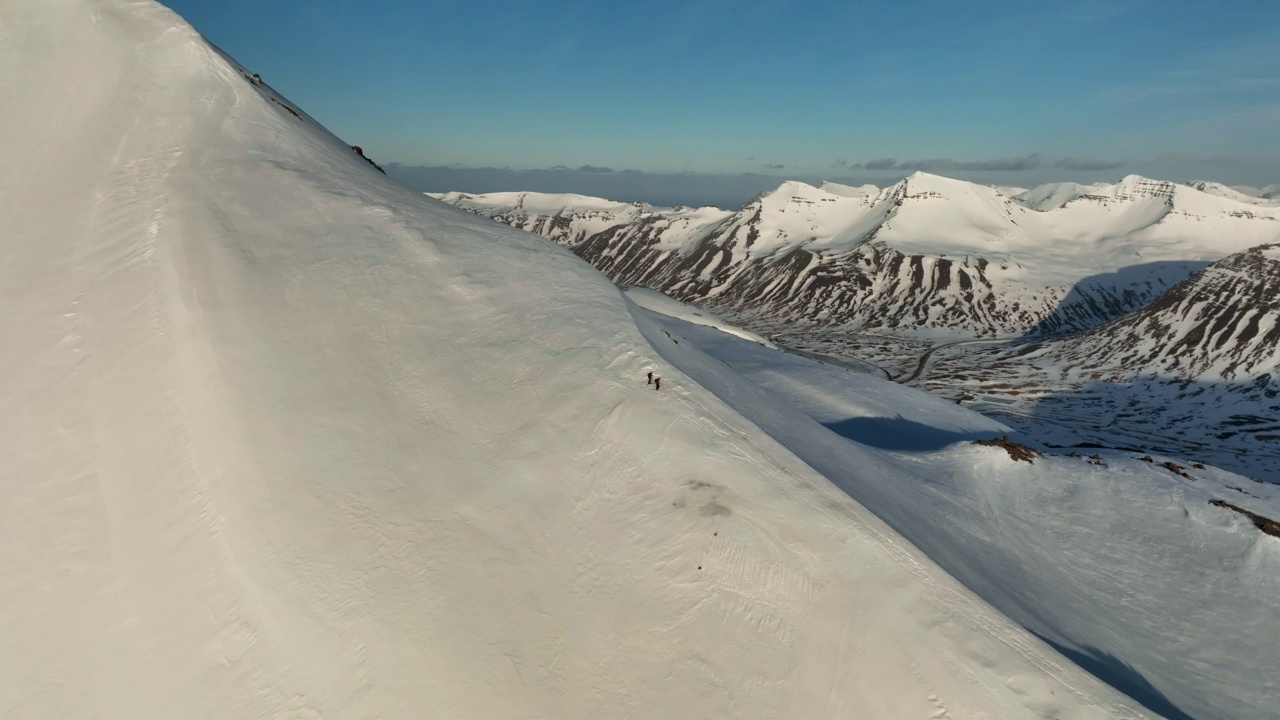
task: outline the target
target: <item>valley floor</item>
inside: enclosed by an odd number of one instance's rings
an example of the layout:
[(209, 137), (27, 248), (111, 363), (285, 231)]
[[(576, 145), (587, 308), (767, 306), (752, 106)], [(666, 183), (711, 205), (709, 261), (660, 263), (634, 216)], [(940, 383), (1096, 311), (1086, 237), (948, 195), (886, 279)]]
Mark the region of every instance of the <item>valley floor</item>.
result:
[(1115, 449), (1157, 453), (1210, 463), (1260, 481), (1280, 484), (1280, 403), (1266, 386), (1195, 383), (1147, 378), (1125, 381), (1096, 373), (1075, 372), (1043, 357), (1043, 348), (1033, 340), (931, 340), (852, 332), (836, 327), (773, 321), (745, 316), (734, 321), (789, 350), (912, 385), (993, 418), (1049, 446)]

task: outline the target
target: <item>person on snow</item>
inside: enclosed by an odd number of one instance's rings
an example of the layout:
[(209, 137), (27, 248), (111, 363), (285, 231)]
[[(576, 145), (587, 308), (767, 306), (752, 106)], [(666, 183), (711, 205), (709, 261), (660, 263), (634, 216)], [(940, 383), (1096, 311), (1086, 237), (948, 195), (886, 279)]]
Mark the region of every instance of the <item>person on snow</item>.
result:
[(647, 375), (647, 384), (653, 384), (653, 373), (651, 370)]
[(654, 381), (655, 391), (660, 391), (660, 377), (656, 377), (658, 378), (654, 378)]

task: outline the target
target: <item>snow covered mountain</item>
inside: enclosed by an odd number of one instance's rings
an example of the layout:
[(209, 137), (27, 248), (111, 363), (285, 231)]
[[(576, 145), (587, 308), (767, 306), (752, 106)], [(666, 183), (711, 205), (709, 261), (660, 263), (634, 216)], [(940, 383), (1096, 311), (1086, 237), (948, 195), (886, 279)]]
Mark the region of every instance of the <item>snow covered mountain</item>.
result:
[(1194, 181), (1186, 184), (1189, 186), (1207, 193), (1249, 204), (1268, 206), (1280, 206), (1280, 185), (1272, 185), (1261, 188), (1229, 187), (1222, 184), (1210, 181)]
[[(672, 313), (669, 301), (653, 302), (651, 290), (628, 290), (646, 307), (696, 323), (665, 317), (655, 348), (859, 501), (997, 607), (1167, 718), (1272, 717), (1278, 692), (1269, 669), (1276, 646), (1280, 578), (1270, 575), (1280, 556), (1280, 485), (1255, 482), (1202, 463), (1124, 450), (1045, 450), (1024, 462), (1012, 460), (1004, 449), (975, 448), (970, 441), (1009, 433), (1008, 427), (940, 398), (841, 367), (775, 351), (692, 308)], [(1274, 536), (1253, 535), (1258, 542), (1228, 550), (1214, 523), (1227, 519), (1265, 524)], [(1203, 514), (1237, 506), (1236, 518)]]
[(587, 198), (520, 193), (439, 195), (444, 201), (561, 242), (619, 283), (658, 288), (675, 297), (737, 317), (764, 316), (840, 326), (848, 330), (981, 337), (1063, 332), (1098, 326), (1139, 308), (1208, 263), (1258, 244), (1280, 241), (1280, 208), (1224, 197), (1186, 186), (1131, 176), (1114, 185), (1053, 184), (1010, 195), (999, 189), (919, 172), (886, 189), (788, 182), (732, 213), (711, 209), (662, 209)]
[(1208, 459), (1223, 466), (1280, 482), (1280, 245), (1266, 245), (1229, 256), (1185, 280), (1139, 311), (1092, 331), (1034, 343), (999, 347), (958, 347), (933, 359), (925, 387), (945, 396), (958, 398), (1039, 437), (1069, 445), (1085, 442), (1157, 449), (1167, 453)]
[[(957, 527), (884, 507), (888, 522), (851, 498), (853, 488), (930, 488), (898, 451), (852, 442), (822, 463), (816, 454), (831, 434), (813, 421), (790, 425), (785, 444), (762, 429), (770, 418), (799, 417), (629, 303), (607, 279), (554, 243), (452, 209), (397, 185), (162, 6), (143, 0), (0, 0), (0, 223), (4, 239), (0, 296), (0, 714), (7, 718), (483, 717), (646, 718), (862, 717), (1141, 718), (1152, 715), (1068, 659), (1167, 716), (1207, 708), (1216, 716), (1260, 719), (1274, 704), (1274, 643), (1260, 645), (1275, 615), (1276, 546), (1245, 517), (1181, 486), (1143, 522), (1118, 503), (1064, 519), (1045, 547), (1066, 561), (1025, 581), (1025, 555), (987, 551), (1018, 546), (1029, 533), (958, 535)], [(992, 497), (1005, 527), (1040, 528), (1001, 485), (1039, 485), (997, 450), (964, 445), (928, 461), (968, 471), (954, 487)], [(963, 585), (899, 533), (905, 524), (953, 570), (974, 582)], [(1163, 488), (1164, 470), (1116, 462), (1145, 488)], [(1136, 585), (1110, 567), (1139, 557), (1151, 568)], [(1085, 482), (1095, 470), (1078, 462), (1071, 473), (1044, 463), (1035, 472)], [(1188, 616), (1186, 599), (1221, 609), (1221, 616)], [(1167, 652), (1181, 632), (1195, 639), (1193, 651)], [(659, 394), (642, 383), (649, 370), (667, 380)], [(990, 422), (969, 414), (936, 430)], [(839, 485), (813, 468), (840, 464)], [(1273, 498), (1239, 500), (1262, 515)], [(1168, 592), (1187, 576), (1198, 580), (1189, 593)], [(1088, 589), (1048, 605), (1064, 586)], [(1127, 587), (1144, 600), (1115, 606)]]
[(1054, 342), (1061, 359), (1092, 372), (1107, 366), (1132, 377), (1143, 373), (1184, 380), (1239, 381), (1274, 375), (1280, 364), (1280, 244), (1261, 246), (1226, 257), (1174, 287), (1141, 310), (1101, 328)]

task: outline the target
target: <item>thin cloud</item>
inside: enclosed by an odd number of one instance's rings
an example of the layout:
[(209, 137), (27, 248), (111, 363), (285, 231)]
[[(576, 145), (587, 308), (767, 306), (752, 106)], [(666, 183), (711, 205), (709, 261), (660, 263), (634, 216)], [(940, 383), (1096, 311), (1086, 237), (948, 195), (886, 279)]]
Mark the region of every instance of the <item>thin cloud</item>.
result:
[(905, 162), (898, 165), (896, 169), (905, 170), (915, 170), (931, 172), (944, 171), (1023, 171), (1035, 169), (1041, 167), (1041, 157), (1038, 153), (1020, 157), (973, 161), (959, 161), (943, 158), (928, 159)]
[(1123, 161), (1111, 161), (1072, 157), (1068, 156), (1060, 159), (1055, 162), (1055, 167), (1065, 169), (1087, 171), (1100, 171), (1117, 169), (1126, 165), (1127, 163)]
[(780, 170), (785, 169), (785, 164), (764, 164), (763, 167), (767, 169), (776, 170)]
[(1238, 158), (1224, 154), (1204, 155), (1198, 155), (1181, 152), (1169, 152), (1147, 161), (1151, 164), (1172, 164), (1195, 165), (1230, 168), (1239, 167), (1243, 162)]
[(880, 171), (888, 170), (942, 172), (953, 171), (1025, 171), (1042, 167), (1042, 159), (1040, 154), (1032, 154), (1026, 156), (973, 161), (960, 161), (948, 158), (932, 158), (899, 162), (893, 158), (874, 159), (863, 163), (849, 164), (846, 167)]

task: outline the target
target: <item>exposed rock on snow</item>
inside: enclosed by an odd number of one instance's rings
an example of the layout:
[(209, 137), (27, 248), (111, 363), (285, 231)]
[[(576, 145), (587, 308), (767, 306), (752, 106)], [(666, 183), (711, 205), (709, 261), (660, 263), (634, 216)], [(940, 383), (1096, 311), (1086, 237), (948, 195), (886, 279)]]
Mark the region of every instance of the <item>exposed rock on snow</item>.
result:
[(1253, 523), (1261, 532), (1274, 537), (1280, 537), (1280, 522), (1267, 518), (1228, 502), (1220, 500), (1214, 500), (1209, 503), (1215, 506), (1222, 507), (1243, 515), (1250, 519)]
[(1040, 457), (1041, 453), (1035, 449), (1025, 444), (1010, 440), (1008, 434), (1003, 437), (973, 441), (976, 445), (1000, 448), (1005, 450), (1013, 460), (1034, 463), (1035, 458)]

